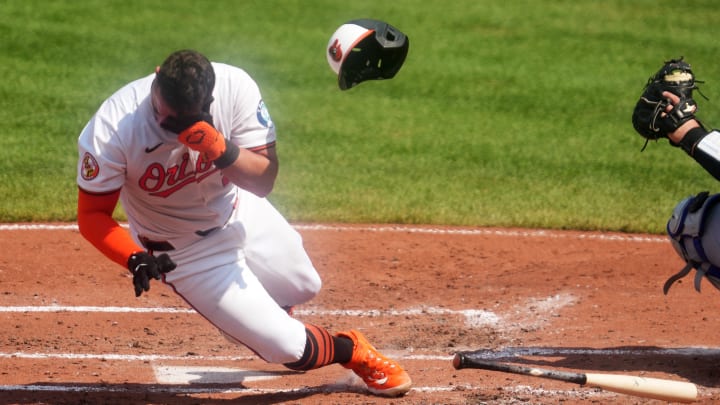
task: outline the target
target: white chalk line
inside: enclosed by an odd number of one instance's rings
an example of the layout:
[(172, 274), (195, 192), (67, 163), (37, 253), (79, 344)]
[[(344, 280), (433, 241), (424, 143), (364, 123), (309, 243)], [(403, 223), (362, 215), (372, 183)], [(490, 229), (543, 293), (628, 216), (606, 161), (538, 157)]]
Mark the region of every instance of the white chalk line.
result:
[[(630, 357), (653, 356), (692, 357), (720, 357), (720, 348), (716, 347), (693, 346), (674, 348), (647, 348), (639, 349), (617, 348), (569, 348), (547, 347), (510, 347), (492, 350), (479, 350), (472, 352), (479, 358), (490, 360), (507, 360), (525, 357), (564, 357), (575, 356), (598, 357)], [(105, 353), (39, 353), (19, 352), (0, 352), (0, 359), (20, 359), (43, 360), (61, 359), (68, 360), (91, 360), (137, 362), (170, 361), (186, 362), (192, 360), (215, 362), (240, 361), (248, 361), (257, 360), (257, 356), (251, 355), (230, 356), (176, 355), (144, 355)], [(418, 361), (452, 361), (454, 355), (416, 354), (417, 349), (412, 348), (408, 350), (392, 350), (393, 357), (399, 360)]]
[[(520, 237), (567, 239), (586, 239), (604, 241), (617, 241), (651, 243), (667, 243), (669, 238), (660, 236), (636, 234), (622, 234), (616, 233), (612, 234), (599, 232), (575, 233), (546, 230), (519, 230), (484, 228), (442, 228), (399, 225), (375, 226), (350, 226), (315, 224), (297, 224), (292, 226), (298, 230), (353, 231), (376, 232), (385, 232), (456, 235), (483, 236)], [(78, 230), (77, 224), (36, 224), (0, 224), (0, 231), (37, 230)], [(127, 223), (122, 225), (126, 227)]]
[[(66, 385), (57, 384), (49, 385), (38, 384), (20, 385), (0, 385), (0, 392), (16, 391), (21, 392), (60, 392), (121, 393), (129, 394), (136, 393), (187, 394), (245, 394), (252, 395), (275, 394), (305, 394), (310, 395), (328, 393), (346, 393), (362, 391), (358, 388), (339, 385), (326, 385), (318, 387), (308, 387), (284, 389), (266, 388), (235, 388), (204, 386), (200, 387), (182, 387), (175, 385), (144, 384), (140, 387), (129, 387), (125, 384), (119, 384), (115, 386), (104, 383), (95, 386), (90, 384)], [(586, 391), (541, 389), (522, 385), (512, 387), (499, 387), (502, 391), (511, 394), (517, 394), (552, 397), (560, 396), (567, 397), (600, 397), (614, 395), (603, 391), (587, 390)], [(409, 392), (436, 393), (489, 389), (489, 387), (463, 384), (451, 386), (431, 386), (413, 387)]]
[[(292, 312), (297, 315), (314, 316), (340, 316), (363, 317), (402, 316), (425, 315), (458, 315), (472, 317), (479, 315), (486, 315), (490, 318), (494, 318), (493, 313), (488, 311), (475, 309), (456, 310), (434, 307), (422, 307), (418, 308), (410, 308), (403, 310), (337, 310), (315, 309), (296, 309)], [(37, 312), (53, 312), (118, 313), (197, 313), (194, 309), (186, 308), (158, 307), (126, 307), (104, 306), (67, 306), (52, 305), (48, 306), (0, 306), (0, 312), (32, 313)]]
[(180, 361), (197, 360), (218, 362), (225, 361), (243, 361), (256, 360), (258, 356), (212, 356), (190, 355), (179, 356), (165, 355), (131, 355), (125, 354), (103, 353), (41, 353), (37, 352), (33, 353), (19, 352), (0, 352), (0, 358), (11, 359), (21, 359), (44, 360), (56, 359), (71, 360), (90, 360), (113, 361), (139, 362), (162, 361)]
[[(335, 310), (313, 309), (294, 309), (294, 314), (298, 316), (322, 316), (371, 317), (423, 316), (432, 315), (458, 316), (464, 318), (466, 326), (473, 327), (494, 326), (500, 322), (500, 317), (493, 312), (477, 309), (454, 310), (434, 307), (424, 307), (420, 308), (411, 308), (403, 310)], [(180, 313), (193, 314), (197, 312), (192, 309), (184, 308), (144, 307), (117, 307), (111, 306), (107, 307), (95, 306), (52, 306), (0, 306), (0, 313), (60, 313), (64, 312), (83, 313), (164, 313), (175, 314)]]
[(109, 306), (105, 307), (101, 306), (64, 306), (52, 305), (50, 306), (4, 306), (0, 307), (0, 312), (19, 313), (52, 312), (71, 312), (94, 313), (197, 313), (193, 309), (183, 308), (157, 307), (121, 307)]

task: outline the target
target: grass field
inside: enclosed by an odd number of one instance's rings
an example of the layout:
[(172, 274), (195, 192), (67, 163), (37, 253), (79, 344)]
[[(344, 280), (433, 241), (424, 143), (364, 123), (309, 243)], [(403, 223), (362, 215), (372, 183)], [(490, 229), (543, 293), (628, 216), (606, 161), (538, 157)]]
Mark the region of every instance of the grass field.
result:
[[(278, 130), (281, 173), (271, 199), (291, 221), (441, 224), (661, 232), (673, 207), (681, 198), (705, 189), (716, 191), (716, 182), (685, 154), (661, 141), (640, 152), (643, 142), (630, 125), (631, 111), (647, 78), (658, 69), (663, 60), (682, 55), (692, 63), (708, 101), (698, 97), (701, 119), (710, 126), (720, 123), (720, 66), (717, 55), (719, 9), (714, 1), (696, 1), (678, 6), (650, 1), (480, 1), (424, 2), (407, 0), (347, 2), (298, 0), (197, 2), (73, 1), (6, 0), (0, 4), (0, 123), (0, 222), (75, 220), (76, 136), (101, 102), (123, 84), (151, 72), (170, 52), (182, 48), (196, 48), (212, 59), (244, 67), (258, 82)], [(409, 35), (411, 45), (407, 62), (394, 80), (364, 83), (346, 92), (339, 90), (323, 53), (331, 33), (346, 20), (365, 17), (388, 21)]]

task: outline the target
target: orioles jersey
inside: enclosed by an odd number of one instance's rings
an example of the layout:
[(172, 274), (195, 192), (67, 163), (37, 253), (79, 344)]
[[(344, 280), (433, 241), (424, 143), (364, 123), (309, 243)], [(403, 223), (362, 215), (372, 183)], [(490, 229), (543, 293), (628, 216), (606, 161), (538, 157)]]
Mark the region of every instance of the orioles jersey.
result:
[[(201, 154), (186, 147), (177, 140), (177, 134), (163, 129), (155, 119), (150, 94), (155, 73), (125, 85), (105, 101), (83, 129), (78, 140), (79, 159), (77, 181), (79, 187), (88, 193), (103, 194), (121, 190), (120, 199), (133, 232), (152, 239), (162, 240), (223, 225), (229, 217), (239, 195), (237, 187), (227, 180), (212, 162), (203, 159)], [(210, 111), (216, 128), (226, 139), (242, 148), (259, 149), (275, 143), (276, 136), (273, 124), (255, 81), (243, 69), (220, 63), (213, 63), (216, 79)]]

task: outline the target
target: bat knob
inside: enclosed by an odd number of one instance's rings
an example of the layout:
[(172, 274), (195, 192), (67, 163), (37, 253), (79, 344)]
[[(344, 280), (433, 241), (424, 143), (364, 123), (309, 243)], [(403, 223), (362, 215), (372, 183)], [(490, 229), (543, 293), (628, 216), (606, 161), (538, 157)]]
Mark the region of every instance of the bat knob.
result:
[(452, 364), (455, 369), (461, 369), (463, 364), (463, 357), (461, 353), (456, 353), (453, 358)]

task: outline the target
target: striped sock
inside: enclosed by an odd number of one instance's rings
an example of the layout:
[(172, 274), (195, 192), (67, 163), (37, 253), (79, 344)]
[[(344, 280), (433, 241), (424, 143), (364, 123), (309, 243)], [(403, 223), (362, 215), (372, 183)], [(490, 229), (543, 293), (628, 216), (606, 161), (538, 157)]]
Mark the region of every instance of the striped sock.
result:
[[(330, 364), (339, 362), (343, 363), (349, 361), (347, 346), (341, 338), (334, 337), (324, 328), (310, 324), (305, 324), (306, 332), (306, 345), (303, 355), (297, 362), (283, 364), (287, 367), (294, 370), (312, 370)], [(352, 342), (350, 341), (349, 353), (351, 357), (352, 349)], [(336, 354), (336, 344), (340, 350)]]

